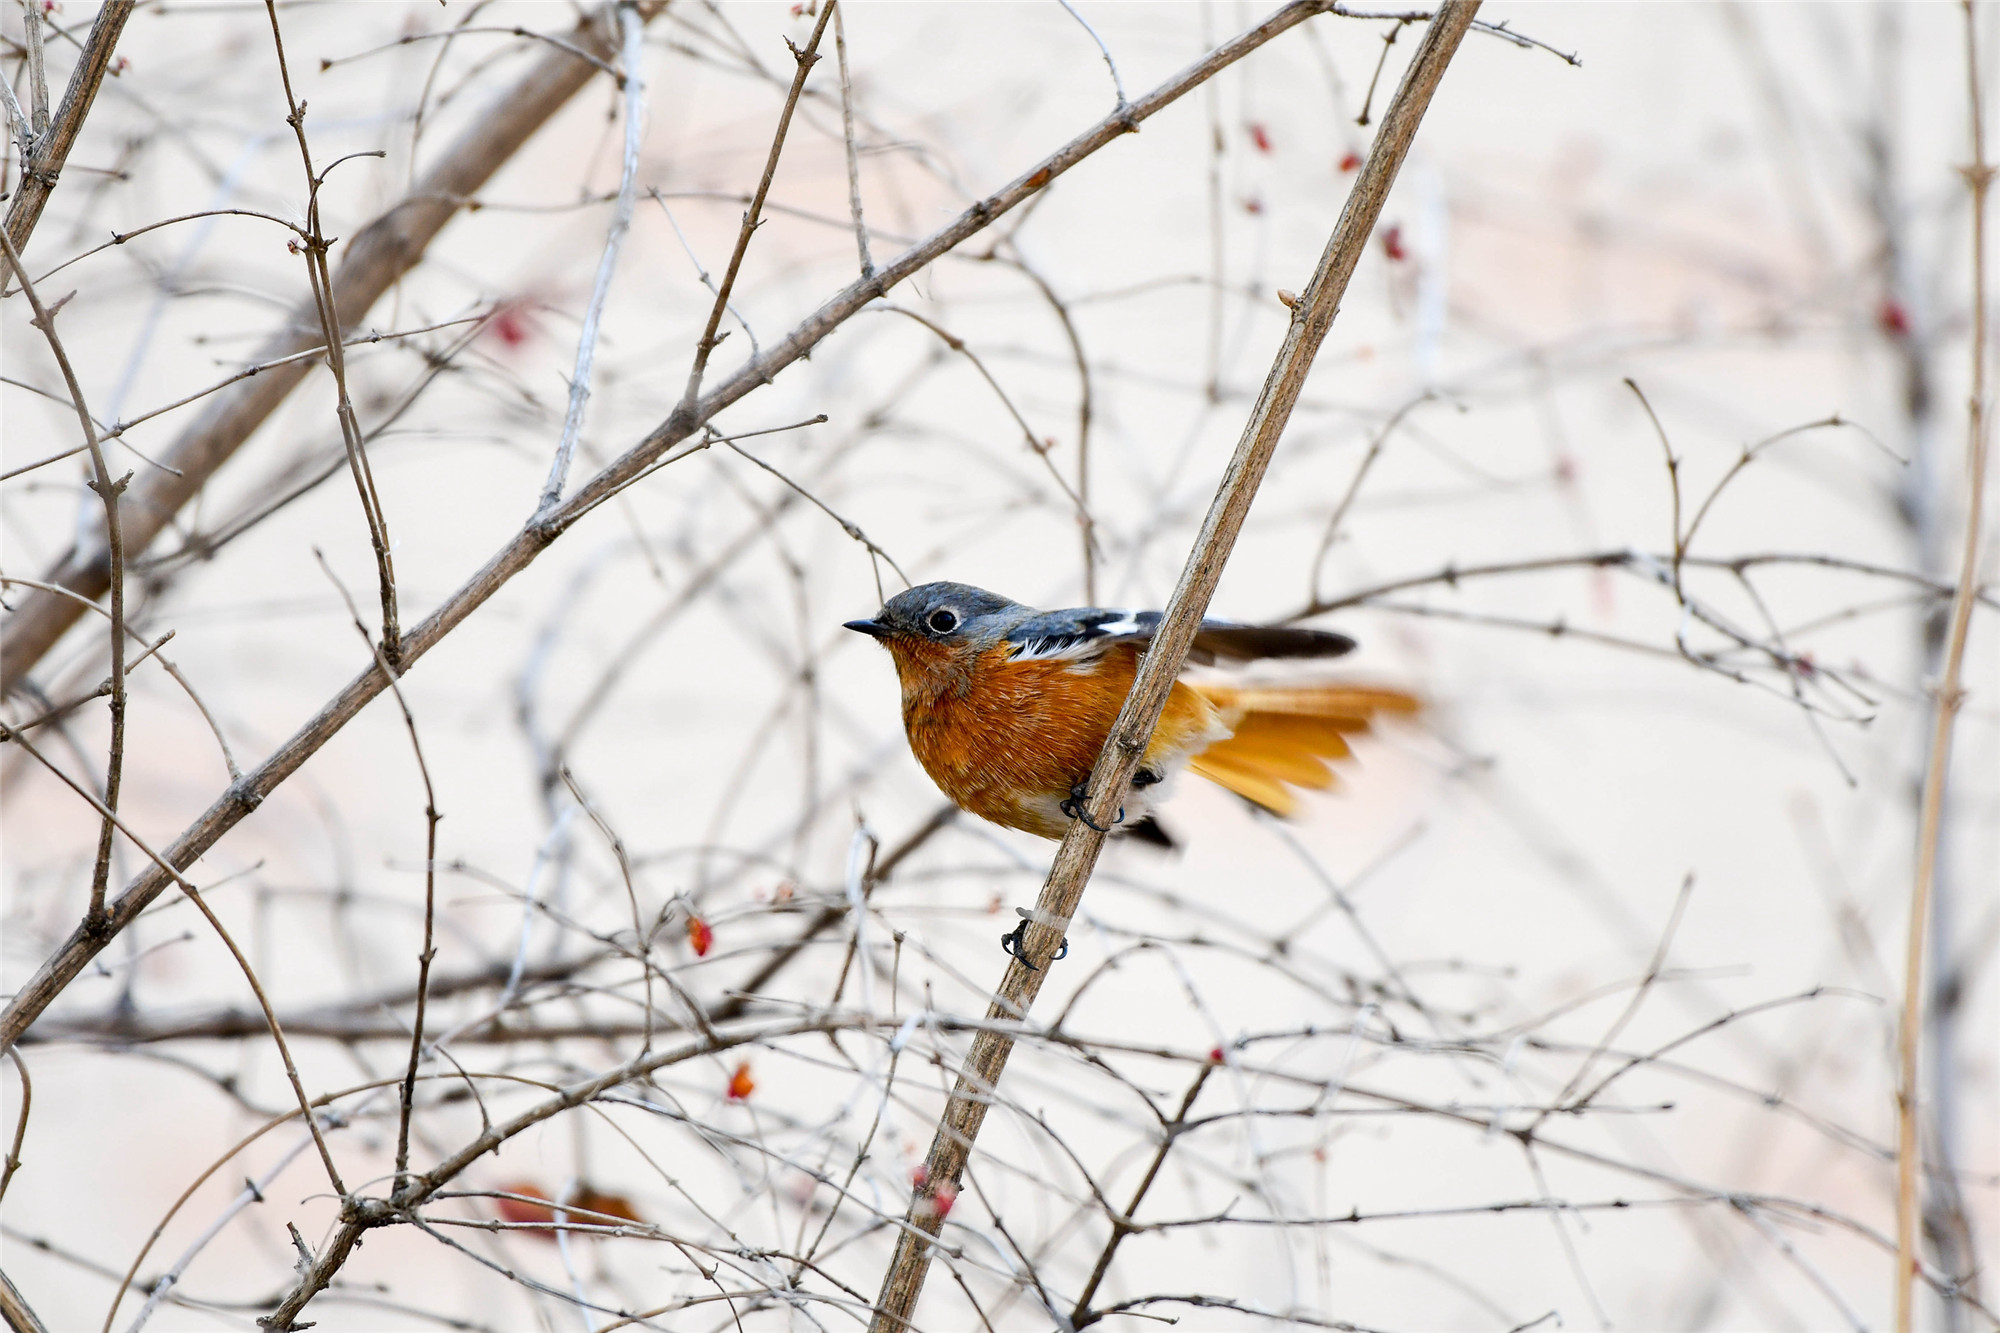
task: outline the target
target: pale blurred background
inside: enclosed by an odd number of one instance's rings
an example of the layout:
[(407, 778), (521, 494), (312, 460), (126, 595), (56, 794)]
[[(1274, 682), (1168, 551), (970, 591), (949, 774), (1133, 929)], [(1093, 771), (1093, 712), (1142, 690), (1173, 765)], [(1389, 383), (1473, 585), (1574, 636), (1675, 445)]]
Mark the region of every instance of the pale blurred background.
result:
[[(1892, 1307), (1894, 1038), (1929, 704), (1925, 620), (1943, 604), (1894, 571), (1952, 581), (1960, 548), (1971, 310), (1965, 32), (1957, 5), (1492, 5), (1481, 16), (1581, 61), (1474, 32), (1446, 75), (1214, 602), (1217, 615), (1277, 619), (1411, 579), (1319, 620), (1362, 641), (1344, 674), (1417, 690), (1428, 711), (1365, 742), (1340, 789), (1281, 827), (1191, 779), (1163, 814), (1185, 851), (1110, 850), (1036, 1015), (1095, 1044), (1017, 1050), (946, 1235), (917, 1323), (931, 1330), (1060, 1326), (1109, 1230), (1081, 1170), (1122, 1208), (1153, 1150), (1142, 1087), (1170, 1114), (1209, 1048), (1229, 1051), (1140, 1218), (1241, 1218), (1130, 1237), (1097, 1302), (1204, 1293), (1317, 1328), (1880, 1328)], [(439, 976), (575, 957), (664, 919), (652, 956), (700, 1001), (718, 1002), (799, 930), (801, 904), (842, 903), (858, 826), (893, 848), (940, 800), (904, 746), (887, 655), (838, 627), (902, 585), (824, 513), (720, 446), (663, 470), (588, 517), (411, 670), (404, 683), (439, 804)], [(1085, 361), (1098, 602), (1161, 606), (1285, 327), (1277, 290), (1304, 286), (1419, 29), (1389, 47), (1367, 129), (1355, 124), (1393, 22), (1325, 14), (1270, 43), (888, 297), (961, 339), (978, 365), (902, 313), (868, 310), (715, 423), (728, 435), (828, 420), (741, 443), (872, 538), (914, 581), (950, 577), (1051, 607), (1087, 596), (1074, 509)], [(1038, 888), (1052, 845), (962, 819), (940, 829), (876, 890), (855, 977), (845, 920), (767, 988), (769, 1014), (872, 1004), (879, 1031), (768, 1041), (749, 1053), (754, 1093), (728, 1098), (736, 1054), (672, 1066), (646, 1095), (691, 1121), (629, 1107), (554, 1119), (472, 1167), (457, 1188), (604, 1189), (722, 1264), (717, 1284), (659, 1240), (377, 1231), (307, 1317), (326, 1329), (585, 1329), (707, 1291), (657, 1328), (848, 1328), (877, 1288), (893, 1236), (850, 1200), (797, 1301), (712, 1298), (771, 1287), (818, 1223), (881, 1104), (888, 1039), (909, 1014), (980, 1015), (1004, 965), (996, 940)], [(372, 446), (408, 624), (427, 613), (526, 521), (544, 479), (619, 177), (620, 95), (600, 76), (484, 190), (362, 324), (384, 332), (486, 318), (350, 352), (349, 381), (365, 427), (423, 389)], [(98, 1328), (138, 1247), (204, 1167), (293, 1101), (268, 1038), (116, 1041), (117, 1016), (167, 1027), (253, 1008), (240, 972), (193, 909), (170, 893), (71, 987), (20, 1049), (34, 1082), (22, 1167), (5, 1194), (0, 1264), (53, 1329)], [(1081, 4), (856, 5), (844, 14), (865, 214), (879, 265), (1113, 110), (1112, 73), (1135, 98), (1266, 13), (1246, 5)], [(373, 1040), (291, 1037), (313, 1095), (400, 1074), (423, 904), (424, 801), (400, 713), (380, 699), (204, 859), (195, 873), (285, 1015), (373, 1024)], [(671, 411), (770, 139), (809, 15), (783, 6), (674, 4), (648, 27), (641, 193), (605, 313), (577, 480), (634, 443)], [(299, 216), (302, 178), (260, 4), (143, 7), (28, 252), (34, 274), (141, 224), (225, 205)], [(373, 618), (374, 561), (345, 469), (207, 557), (135, 573), (134, 625), (160, 635), (246, 767), (266, 757), (369, 661), (316, 549)], [(280, 5), (316, 161), (380, 148), (335, 170), (321, 198), (332, 237), (374, 218), (539, 51), (508, 30), (568, 31), (581, 9), (453, 3)], [(1929, 1042), (1930, 1262), (1963, 1275), (1994, 1261), (2000, 1164), (2000, 716), (1993, 606), (1976, 613), (1950, 790), (1934, 964), (1952, 984)], [(96, 415), (125, 420), (234, 372), (307, 289), (279, 227), (222, 217), (158, 230), (43, 281)], [(788, 331), (858, 273), (831, 38), (780, 163), (709, 382)], [(82, 915), (98, 822), (76, 796), (11, 748), (4, 756), (5, 988), (22, 985)], [(197, 1253), (150, 1329), (250, 1328), (290, 1283), (289, 1222), (318, 1247), (337, 1209), (309, 1147)], [(610, 1036), (460, 1044), (426, 1066), (567, 1082), (630, 1058), (642, 990), (629, 963), (517, 994), (519, 1024), (612, 1024)], [(135, 671), (124, 816), (161, 846), (228, 785), (209, 726), (168, 678)], [(339, 451), (330, 380), (318, 372), (215, 478), (183, 525), (214, 534)], [(961, 1037), (918, 1025), (853, 1195), (899, 1219)], [(5, 307), (5, 467), (76, 443), (53, 363), (18, 297)], [(38, 578), (97, 505), (71, 459), (0, 488), (5, 572)], [(1832, 558), (1685, 571), (1697, 607), (1793, 661), (1733, 646), (1672, 596), (1673, 505), (1662, 444), (1629, 376), (1671, 440), (1689, 515), (1750, 444), (1833, 416), (1759, 454), (1704, 516), (1691, 556)], [(262, 1139), (193, 1194), (139, 1270), (157, 1276), (302, 1139), (295, 1122)], [(379, 1095), (329, 1138), (350, 1186), (387, 1189), (395, 1104)], [(102, 621), (74, 630), (35, 675), (60, 700), (105, 675)], [(103, 703), (36, 734), (69, 772), (102, 774)], [(1680, 1038), (1528, 1149), (1507, 1130)], [(419, 1114), (420, 1170), (479, 1132), (462, 1099)], [(603, 835), (549, 766), (552, 748), (633, 861), (631, 898)], [(492, 983), (433, 1007), (432, 1035), (491, 1011)], [(1182, 1328), (1268, 1327), (1254, 1314), (1163, 1303)], [(1975, 1330), (1992, 1317), (1926, 1293), (1919, 1326)], [(1994, 97), (2000, 15), (1982, 10), (1979, 60)], [(156, 458), (187, 408), (130, 432)], [(1323, 560), (1328, 519), (1382, 441)], [(495, 1119), (538, 1094), (493, 1082)], [(690, 952), (689, 911), (715, 932), (708, 958)], [(490, 1201), (455, 1200), (439, 1216), (494, 1218)], [(1549, 558), (1544, 572), (1445, 574)], [(144, 867), (121, 846), (113, 886)]]

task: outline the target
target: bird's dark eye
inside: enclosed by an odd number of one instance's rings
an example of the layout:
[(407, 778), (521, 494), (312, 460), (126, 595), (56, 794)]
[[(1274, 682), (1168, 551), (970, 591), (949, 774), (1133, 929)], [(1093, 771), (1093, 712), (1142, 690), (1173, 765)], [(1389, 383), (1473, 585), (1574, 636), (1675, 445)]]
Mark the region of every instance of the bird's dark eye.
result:
[(931, 613), (926, 622), (930, 629), (939, 634), (949, 633), (956, 628), (959, 622), (955, 613), (948, 609), (941, 609)]

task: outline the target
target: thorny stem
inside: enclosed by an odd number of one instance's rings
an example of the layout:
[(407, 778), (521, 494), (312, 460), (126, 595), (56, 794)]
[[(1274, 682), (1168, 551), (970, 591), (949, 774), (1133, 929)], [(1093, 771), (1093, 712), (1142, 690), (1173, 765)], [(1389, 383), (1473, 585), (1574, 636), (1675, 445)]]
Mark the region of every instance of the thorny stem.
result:
[(127, 703), (126, 688), (124, 554), (120, 498), (132, 474), (113, 482), (108, 471), (95, 424), (55, 324), (55, 310), (45, 307), (29, 278), (14, 241), (0, 227), (0, 246), (34, 312), (34, 324), (41, 330), (59, 366), (79, 421), (92, 466), (91, 488), (102, 502), (110, 567), (110, 736), (104, 792), (105, 814), (101, 825), (84, 928), (97, 931), (107, 927), (105, 902), (112, 859), (114, 822), (122, 780)]
[[(1152, 642), (1090, 777), (1086, 819), (1074, 820), (1058, 851), (1026, 931), (1025, 945), (1009, 965), (988, 1017), (1025, 1019), (1061, 943), (1156, 724), (1304, 383), (1432, 95), (1478, 10), (1478, 0), (1447, 0), (1428, 27), (1305, 291)], [(1012, 1038), (989, 1030), (974, 1038), (940, 1121), (877, 1303), (870, 1333), (897, 1333), (910, 1327), (943, 1218), (939, 1190), (956, 1190), (1013, 1045)]]
[(760, 180), (744, 215), (738, 237), (697, 348), (680, 409), (684, 413), (695, 405), (710, 354), (719, 342), (718, 329), (753, 234), (760, 222), (762, 209), (778, 165), (794, 113), (810, 71), (819, 58), (816, 50), (837, 6), (837, 0), (828, 0), (804, 48), (791, 47), (796, 68)]
[(1971, 0), (1962, 0), (1973, 162), (1961, 169), (1970, 191), (1972, 262), (1971, 386), (1966, 453), (1967, 508), (1959, 577), (1953, 597), (1943, 674), (1936, 687), (1934, 725), (1924, 781), (1906, 945), (1904, 996), (1899, 1026), (1897, 1185), (1896, 1329), (1908, 1333), (1913, 1328), (1921, 1156), (1919, 1141), (1919, 1074), (1922, 1030), (1925, 935), (1942, 836), (1943, 806), (1955, 720), (1965, 697), (1960, 683), (1976, 589), (1989, 444), (1985, 397), (1988, 326), (1985, 230), (1987, 198), (1996, 169), (1986, 160), (1976, 12)]

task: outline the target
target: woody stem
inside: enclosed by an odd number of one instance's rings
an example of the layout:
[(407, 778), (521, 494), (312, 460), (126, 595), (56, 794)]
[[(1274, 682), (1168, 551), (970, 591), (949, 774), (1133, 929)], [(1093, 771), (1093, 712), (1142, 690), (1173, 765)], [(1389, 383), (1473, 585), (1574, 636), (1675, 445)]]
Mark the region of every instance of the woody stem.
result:
[[(1477, 12), (1479, 0), (1448, 0), (1432, 19), (1423, 42), (1406, 72), (1310, 282), (1294, 307), (1289, 329), (1226, 471), (1154, 639), (1093, 770), (1089, 798), (1059, 848), (1025, 934), (1026, 946), (1009, 964), (988, 1018), (1018, 1022), (1026, 1018), (1078, 903), (1179, 672), (1316, 354), (1328, 330), (1435, 89)], [(909, 1327), (943, 1220), (937, 1196), (955, 1192), (1013, 1046), (1012, 1037), (986, 1029), (974, 1038), (940, 1121), (878, 1299), (870, 1333), (896, 1333)]]

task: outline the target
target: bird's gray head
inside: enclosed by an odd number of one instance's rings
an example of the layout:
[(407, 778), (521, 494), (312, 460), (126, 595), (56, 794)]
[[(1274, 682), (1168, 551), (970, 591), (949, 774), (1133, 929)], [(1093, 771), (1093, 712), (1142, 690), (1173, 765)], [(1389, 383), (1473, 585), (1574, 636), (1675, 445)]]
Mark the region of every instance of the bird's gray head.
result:
[(963, 645), (994, 641), (1029, 611), (1006, 598), (969, 585), (952, 582), (934, 582), (916, 586), (889, 599), (874, 619), (845, 622), (844, 627), (883, 640), (912, 637), (947, 645)]

